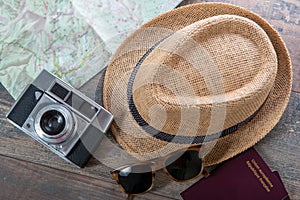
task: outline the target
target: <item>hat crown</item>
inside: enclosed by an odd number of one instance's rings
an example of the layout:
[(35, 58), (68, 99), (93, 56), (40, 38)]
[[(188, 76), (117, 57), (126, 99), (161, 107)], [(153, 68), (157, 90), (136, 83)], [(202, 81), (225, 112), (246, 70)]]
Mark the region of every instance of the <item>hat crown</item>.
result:
[[(287, 106), (292, 84), (292, 71), (290, 58), (286, 46), (278, 33), (266, 20), (246, 9), (233, 5), (213, 2), (215, 3), (200, 3), (175, 9), (153, 19), (138, 29), (125, 40), (115, 54), (106, 71), (103, 86), (103, 105), (114, 114), (114, 122), (111, 128), (116, 140), (125, 150), (138, 159), (145, 160), (157, 158), (194, 144), (201, 144), (200, 154), (204, 159), (204, 165), (212, 165), (228, 159), (252, 146), (269, 133), (279, 120)], [(172, 46), (171, 37), (187, 32), (190, 34), (182, 34), (188, 36), (207, 52), (220, 50), (219, 56), (223, 56), (224, 65), (197, 65), (201, 72), (190, 70), (196, 67), (189, 60), (187, 56), (205, 58), (202, 54), (195, 56), (190, 53), (194, 49), (184, 43), (188, 37), (182, 37), (178, 47), (182, 46), (180, 53), (186, 52), (185, 56), (177, 55), (171, 50), (167, 48), (168, 56), (164, 57), (160, 47), (164, 44)], [(250, 48), (236, 48), (234, 53), (229, 53), (231, 48), (225, 48), (224, 42), (216, 43), (212, 39), (219, 38), (233, 30), (237, 31), (227, 36), (245, 36), (238, 39), (231, 38), (229, 45), (250, 40), (250, 47), (256, 46), (261, 59), (257, 66), (254, 59), (247, 60), (247, 56), (252, 52)], [(204, 77), (204, 73), (208, 66), (217, 66), (221, 80), (225, 83), (222, 88), (210, 87), (210, 78)], [(219, 16), (219, 23), (225, 15), (234, 15), (244, 17), (251, 20), (238, 20), (241, 22), (229, 22), (237, 19), (227, 20), (228, 26), (215, 25), (208, 25), (215, 16)], [(209, 125), (215, 126), (214, 122), (222, 121), (225, 114), (225, 118), (221, 127), (225, 130), (220, 133), (204, 135), (212, 130)], [(259, 110), (233, 128), (225, 129), (228, 124), (238, 122), (258, 108)], [(221, 71), (230, 68), (231, 76), (222, 77)], [(209, 57), (205, 60), (217, 63), (218, 52), (215, 58)], [(198, 74), (203, 75), (203, 80), (191, 78)], [(254, 70), (248, 75), (249, 71), (241, 70), (246, 66)], [(199, 28), (194, 31), (191, 24), (198, 23)], [(201, 32), (203, 40), (197, 40), (197, 32)], [(237, 76), (244, 73), (243, 83)], [(231, 65), (227, 64), (225, 59), (236, 62)], [(169, 80), (162, 83), (158, 84), (160, 80)], [(187, 83), (188, 87), (182, 87), (183, 83)], [(204, 46), (203, 41), (210, 45)], [(183, 72), (190, 72), (184, 76)], [(164, 70), (167, 66), (170, 70)], [(223, 90), (223, 93), (215, 93)], [(237, 54), (242, 56), (238, 59)], [(206, 87), (211, 89), (205, 91)], [(235, 45), (231, 45), (234, 50)], [(169, 58), (170, 62), (166, 62)], [(219, 85), (217, 81), (215, 85)]]
[[(197, 135), (204, 135), (224, 130), (241, 122), (257, 111), (267, 97), (274, 83), (277, 70), (277, 59), (275, 51), (267, 35), (255, 22), (242, 17), (231, 15), (220, 15), (196, 22), (178, 31), (160, 42), (138, 66), (133, 85), (133, 101), (140, 115), (150, 126), (167, 133), (176, 135), (180, 129), (180, 123), (189, 124), (196, 113), (200, 114), (199, 121), (199, 127)], [(193, 129), (186, 128), (181, 134), (186, 135), (195, 134)], [(216, 126), (211, 126), (212, 122), (223, 121), (219, 118), (220, 112), (224, 117), (224, 123), (214, 123)], [(191, 115), (182, 115), (183, 109)]]

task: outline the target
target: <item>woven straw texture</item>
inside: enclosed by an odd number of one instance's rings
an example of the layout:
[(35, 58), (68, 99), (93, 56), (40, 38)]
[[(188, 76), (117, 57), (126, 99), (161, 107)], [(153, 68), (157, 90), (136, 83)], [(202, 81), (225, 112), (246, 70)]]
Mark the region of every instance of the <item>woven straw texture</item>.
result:
[[(141, 161), (164, 156), (176, 150), (190, 146), (193, 137), (209, 135), (215, 140), (204, 138), (201, 154), (204, 158), (205, 165), (212, 165), (230, 158), (252, 146), (270, 132), (279, 120), (285, 109), (290, 95), (292, 79), (290, 59), (286, 47), (279, 35), (265, 20), (253, 13), (237, 6), (219, 3), (204, 3), (182, 7), (162, 15), (152, 20), (133, 33), (119, 48), (106, 71), (103, 90), (104, 106), (114, 115), (115, 120), (112, 126), (112, 131), (118, 143), (126, 150)], [(253, 114), (253, 119), (241, 126), (235, 131), (223, 137), (220, 132), (246, 120)], [(166, 138), (152, 137), (160, 132), (166, 133)]]

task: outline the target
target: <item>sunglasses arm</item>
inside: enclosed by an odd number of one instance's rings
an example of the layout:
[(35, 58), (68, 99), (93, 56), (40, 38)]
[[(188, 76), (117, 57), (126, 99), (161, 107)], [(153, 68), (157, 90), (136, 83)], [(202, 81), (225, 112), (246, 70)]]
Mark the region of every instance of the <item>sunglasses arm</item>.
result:
[(206, 178), (208, 178), (210, 174), (207, 170), (203, 169), (202, 175)]
[(126, 200), (133, 200), (134, 196), (135, 195), (129, 194), (128, 195)]

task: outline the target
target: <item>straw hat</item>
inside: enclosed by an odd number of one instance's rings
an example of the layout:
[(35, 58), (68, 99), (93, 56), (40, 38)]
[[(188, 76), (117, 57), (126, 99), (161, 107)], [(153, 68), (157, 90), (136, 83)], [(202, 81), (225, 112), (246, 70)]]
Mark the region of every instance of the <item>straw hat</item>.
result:
[(218, 3), (201, 3), (178, 8), (159, 16), (146, 23), (125, 40), (115, 54), (105, 73), (103, 89), (103, 104), (114, 115), (115, 119), (112, 125), (112, 132), (119, 144), (128, 152), (140, 160), (147, 160), (164, 156), (179, 149), (186, 148), (192, 145), (202, 145), (201, 155), (204, 159), (205, 165), (212, 165), (230, 158), (254, 145), (272, 130), (281, 117), (287, 105), (292, 85), (292, 75), (291, 64), (287, 49), (279, 34), (262, 18), (246, 9), (228, 4)]

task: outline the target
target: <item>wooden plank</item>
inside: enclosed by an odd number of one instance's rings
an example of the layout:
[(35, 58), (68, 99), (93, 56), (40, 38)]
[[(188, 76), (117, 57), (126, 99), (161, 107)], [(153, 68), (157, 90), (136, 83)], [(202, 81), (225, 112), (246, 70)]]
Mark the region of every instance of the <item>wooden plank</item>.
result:
[[(76, 199), (94, 199), (114, 199), (125, 198), (124, 194), (119, 194), (121, 191), (117, 185), (111, 178), (109, 172), (111, 168), (106, 166), (93, 158), (84, 169), (79, 169), (75, 168), (59, 158), (48, 150), (8, 123), (5, 118), (5, 114), (13, 103), (13, 100), (0, 83), (0, 156), (0, 161), (1, 165), (0, 172), (0, 199), (21, 199), (23, 193), (29, 194), (24, 199), (49, 199), (49, 195), (63, 194), (66, 192)], [(273, 170), (277, 170), (281, 175), (284, 183), (291, 196), (291, 199), (300, 199), (300, 170), (300, 146), (300, 94), (292, 93), (291, 99), (287, 110), (279, 123), (270, 134), (255, 146), (256, 148)], [(270, 22), (280, 33), (287, 44), (293, 63), (294, 76), (293, 85), (293, 91), (300, 92), (300, 33), (299, 22), (300, 5), (299, 1), (293, 0), (262, 1), (258, 0), (249, 1), (239, 0), (218, 0), (221, 2), (231, 3), (246, 7), (260, 14)], [(170, 180), (162, 173), (158, 172), (156, 177), (155, 188), (151, 192), (136, 199), (158, 199), (167, 198), (180, 199), (179, 193), (191, 185), (193, 183), (177, 183)], [(99, 96), (95, 95), (97, 88), (99, 79), (101, 75), (98, 75), (87, 84), (80, 89), (91, 98), (100, 101)], [(181, 5), (205, 2), (202, 0), (185, 0)], [(12, 190), (16, 195), (10, 194)], [(59, 179), (58, 184), (54, 181)], [(70, 185), (66, 184), (69, 180)], [(100, 198), (101, 195), (106, 198)], [(63, 197), (56, 199), (65, 199)], [(74, 184), (75, 188), (71, 189)]]
[[(12, 98), (4, 88), (0, 83), (0, 85), (0, 106), (0, 155), (8, 156), (14, 158), (25, 161), (50, 167), (68, 172), (71, 172), (75, 174), (79, 174), (102, 181), (109, 182), (115, 182), (111, 177), (110, 172), (112, 169), (102, 164), (96, 159), (91, 159), (86, 167), (82, 169), (79, 169), (67, 163), (49, 150), (41, 145), (19, 130), (8, 123), (5, 117), (5, 113), (7, 113), (12, 104), (13, 100)], [(148, 195), (151, 195), (165, 196), (165, 198), (178, 198), (180, 191), (182, 191), (191, 185), (192, 183), (176, 184), (170, 180), (166, 178), (166, 176), (160, 172), (157, 175), (155, 186), (153, 190), (145, 195), (143, 195), (146, 199)], [(116, 190), (122, 191), (118, 186)]]
[[(76, 199), (80, 200), (84, 199), (95, 200), (101, 199), (106, 200), (122, 200), (126, 198), (125, 194), (121, 192), (118, 185), (110, 181), (109, 182), (73, 173), (39, 165), (10, 158), (4, 156), (0, 156), (0, 199), (6, 200), (15, 199), (58, 199), (63, 200)], [(135, 199), (139, 199), (141, 198), (151, 200), (156, 199), (169, 200), (171, 199), (162, 196), (149, 193)]]
[(272, 170), (278, 171), (292, 199), (300, 199), (300, 157), (300, 102), (300, 93), (292, 93), (290, 101), (287, 109), (284, 115), (281, 120), (273, 130), (261, 141), (255, 146), (257, 150), (268, 164)]
[[(256, 145), (256, 147), (266, 161), (270, 164), (271, 168), (280, 172), (284, 182), (293, 199), (300, 199), (300, 197), (297, 191), (300, 191), (300, 181), (298, 176), (300, 167), (300, 149), (299, 145), (300, 141), (299, 134), (300, 136), (300, 94), (292, 93), (289, 105), (282, 119), (272, 132), (264, 139)], [(92, 159), (84, 169), (78, 169), (70, 165), (42, 146), (23, 133), (12, 126), (7, 122), (4, 116), (8, 110), (12, 103), (12, 99), (7, 93), (1, 85), (0, 88), (0, 111), (1, 109), (0, 118), (0, 154), (26, 161), (47, 166), (76, 174), (80, 174), (90, 178), (106, 182), (115, 182), (111, 179), (109, 171), (112, 169), (104, 165), (95, 159)], [(142, 198), (147, 198), (147, 195), (151, 195), (154, 194), (177, 199), (179, 198), (179, 193), (191, 185), (193, 183), (178, 183), (170, 180), (162, 173), (158, 171), (154, 190), (147, 194)]]

